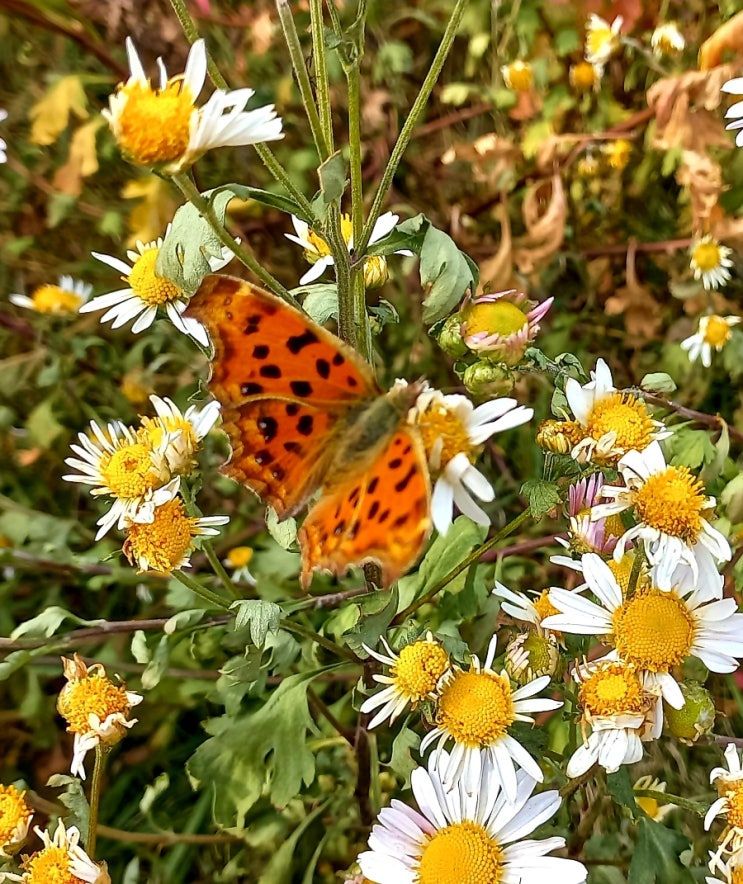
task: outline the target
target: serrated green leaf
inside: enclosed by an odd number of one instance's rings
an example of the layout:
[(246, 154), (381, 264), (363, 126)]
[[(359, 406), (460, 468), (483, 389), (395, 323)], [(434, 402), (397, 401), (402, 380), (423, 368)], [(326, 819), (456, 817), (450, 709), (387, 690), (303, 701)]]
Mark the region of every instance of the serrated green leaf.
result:
[(694, 878), (689, 869), (682, 864), (679, 858), (682, 853), (690, 848), (690, 840), (676, 830), (665, 826), (648, 818), (641, 818), (638, 825), (638, 836), (629, 869), (628, 884), (693, 884)]
[(375, 648), (381, 635), (385, 634), (387, 629), (397, 613), (399, 601), (398, 585), (393, 585), (388, 595), (380, 593), (370, 600), (366, 600), (363, 604), (367, 605), (376, 603), (378, 599), (382, 602), (381, 607), (377, 608), (371, 613), (365, 613), (357, 628), (346, 634), (346, 642), (349, 648), (356, 652), (363, 651), (362, 643)]
[(677, 388), (677, 386), (671, 377), (666, 372), (655, 372), (644, 375), (640, 383), (641, 389), (648, 392), (666, 394), (674, 392)]
[(67, 620), (72, 621), (75, 625), (88, 626), (99, 625), (103, 620), (85, 620), (59, 606), (50, 606), (37, 616), (21, 624), (12, 632), (10, 637), (14, 640), (23, 637), (49, 637), (55, 634), (62, 623)]
[(150, 690), (158, 685), (168, 664), (170, 650), (168, 636), (161, 636), (142, 674), (141, 679), (142, 687), (146, 690)]
[(314, 321), (321, 325), (329, 320), (338, 318), (338, 297), (336, 284), (319, 284), (300, 286), (291, 290), (291, 294), (295, 296), (305, 296), (302, 302), (303, 309), (307, 312)]
[(619, 770), (613, 773), (607, 774), (607, 784), (608, 790), (615, 802), (629, 809), (635, 818), (641, 817), (642, 813), (637, 805), (631, 781), (628, 770), (626, 766), (621, 766)]
[(703, 464), (710, 463), (717, 453), (708, 432), (704, 430), (692, 430), (684, 428), (675, 432), (670, 442), (673, 454), (670, 463), (675, 466), (686, 466), (693, 470), (697, 469)]
[(229, 609), (238, 611), (235, 618), (235, 629), (240, 629), (249, 624), (251, 640), (253, 644), (259, 647), (263, 645), (269, 632), (275, 633), (279, 631), (282, 612), (280, 606), (272, 602), (261, 600), (240, 600), (233, 602)]
[(67, 826), (74, 825), (80, 830), (82, 843), (85, 844), (89, 823), (89, 806), (79, 778), (63, 774), (55, 774), (48, 778), (46, 785), (52, 788), (66, 790), (55, 797), (71, 812), (65, 816)]
[(554, 483), (539, 479), (532, 479), (524, 482), (521, 488), (521, 492), (529, 501), (530, 510), (533, 518), (537, 520), (552, 509), (561, 503), (561, 497), (558, 486)]

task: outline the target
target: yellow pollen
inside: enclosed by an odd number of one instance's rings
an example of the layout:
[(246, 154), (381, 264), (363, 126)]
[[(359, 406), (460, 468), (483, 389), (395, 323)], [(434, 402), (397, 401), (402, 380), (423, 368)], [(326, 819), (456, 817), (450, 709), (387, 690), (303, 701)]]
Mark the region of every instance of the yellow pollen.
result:
[(395, 681), (395, 687), (398, 693), (418, 703), (433, 692), (441, 676), (449, 669), (450, 663), (448, 654), (437, 642), (423, 640), (410, 643), (400, 651), (399, 658), (389, 672)]
[(82, 303), (82, 299), (75, 293), (55, 285), (42, 285), (34, 290), (30, 296), (33, 303), (33, 309), (39, 313), (60, 314), (76, 312)]
[(183, 291), (166, 278), (155, 275), (155, 266), (159, 251), (159, 247), (153, 247), (148, 249), (137, 258), (129, 275), (125, 279), (129, 284), (135, 296), (139, 298), (148, 306), (161, 306), (177, 300), (183, 296)]
[(191, 120), (195, 109), (190, 89), (179, 80), (170, 80), (163, 90), (154, 91), (149, 85), (134, 83), (119, 87), (127, 96), (116, 121), (117, 141), (123, 153), (137, 163), (150, 166), (171, 162), (183, 156), (187, 149), (190, 140)]
[(703, 240), (696, 245), (692, 253), (692, 260), (701, 272), (709, 272), (721, 266), (722, 254), (718, 243), (712, 240)]
[(50, 845), (23, 861), (26, 872), (23, 878), (24, 884), (86, 884), (83, 880), (72, 874), (70, 870), (70, 856), (67, 848)]
[(110, 715), (117, 713), (127, 714), (131, 708), (124, 686), (115, 684), (105, 676), (96, 673), (83, 678), (70, 680), (63, 688), (58, 699), (57, 707), (60, 715), (68, 721), (68, 732), (80, 734), (85, 734), (91, 731), (89, 716), (94, 713), (102, 722)]
[(598, 79), (598, 75), (594, 65), (587, 61), (583, 61), (571, 66), (569, 73), (569, 79), (572, 86), (578, 91), (584, 92), (594, 88)]
[(482, 826), (469, 820), (447, 826), (437, 831), (426, 844), (419, 862), (416, 880), (417, 884), (499, 884), (502, 880), (503, 852)]
[(116, 451), (106, 460), (102, 460), (100, 471), (105, 485), (113, 496), (126, 499), (133, 499), (141, 497), (155, 486), (157, 479), (151, 456), (152, 448), (141, 442), (135, 442), (122, 447)]
[(130, 563), (146, 563), (145, 569), (168, 574), (178, 567), (192, 547), (195, 526), (198, 519), (186, 517), (182, 500), (175, 498), (155, 508), (153, 523), (147, 524), (132, 523), (127, 529), (127, 534), (123, 549)]
[(728, 824), (736, 828), (743, 828), (743, 780), (733, 780), (729, 781), (721, 780), (718, 786), (718, 791), (721, 797), (723, 796), (727, 799), (728, 807), (725, 812)]
[(437, 704), (436, 724), (450, 734), (456, 742), (471, 748), (483, 748), (503, 737), (515, 719), (510, 683), (507, 677), (492, 672), (458, 672), (443, 688)]
[(681, 538), (686, 543), (695, 543), (702, 529), (702, 513), (707, 500), (702, 482), (691, 474), (687, 467), (669, 466), (662, 472), (651, 475), (643, 485), (635, 491), (633, 500), (636, 514), (639, 521), (668, 535)]
[(24, 826), (33, 813), (24, 799), (25, 791), (20, 793), (14, 785), (5, 786), (0, 784), (0, 850), (15, 841), (19, 827)]
[(468, 308), (465, 315), (466, 329), (466, 335), (473, 335), (483, 333), (490, 335), (497, 334), (502, 337), (507, 337), (528, 327), (528, 317), (517, 305), (502, 299), (492, 302), (475, 303)]
[(236, 569), (246, 567), (252, 559), (253, 555), (253, 549), (247, 546), (233, 547), (227, 555), (227, 561), (230, 567)]
[(540, 621), (549, 616), (556, 615), (561, 613), (558, 609), (553, 606), (549, 598), (549, 590), (543, 590), (537, 598), (533, 600), (533, 605), (537, 612)]
[(427, 455), (430, 461), (435, 448), (440, 449), (439, 463), (442, 469), (460, 452), (465, 453), (470, 461), (474, 462), (479, 449), (471, 444), (467, 430), (455, 413), (444, 406), (434, 404), (417, 418), (417, 425)]
[(683, 661), (688, 655), (694, 641), (694, 620), (685, 605), (673, 591), (663, 591), (655, 587), (641, 587), (613, 613), (614, 643), (621, 658), (651, 672), (666, 672)]
[(655, 428), (647, 408), (643, 402), (630, 393), (613, 392), (598, 400), (594, 405), (587, 419), (586, 431), (591, 438), (598, 441), (607, 433), (612, 432), (616, 433), (615, 447), (624, 451), (633, 450), (642, 451), (649, 445), (653, 438)]
[(646, 702), (640, 681), (634, 669), (620, 663), (614, 663), (604, 666), (592, 673), (581, 685), (579, 695), (579, 703), (592, 717), (613, 716), (624, 714), (638, 714), (646, 708)]
[(732, 869), (730, 884), (743, 884), (743, 866), (737, 866)]
[(704, 326), (703, 335), (704, 342), (718, 349), (722, 348), (728, 341), (731, 336), (731, 327), (722, 317), (715, 315), (707, 316)]

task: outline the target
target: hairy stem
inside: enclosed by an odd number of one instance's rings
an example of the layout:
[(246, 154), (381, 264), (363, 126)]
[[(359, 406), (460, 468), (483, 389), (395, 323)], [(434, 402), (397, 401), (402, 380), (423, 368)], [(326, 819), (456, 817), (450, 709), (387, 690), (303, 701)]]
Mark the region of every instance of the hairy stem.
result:
[(231, 596), (236, 599), (242, 598), (241, 594), (227, 573), (215, 551), (212, 543), (204, 538), (201, 546), (212, 568), (222, 584)]
[(230, 606), (227, 600), (208, 589), (204, 587), (194, 579), (180, 571), (173, 571), (172, 576), (181, 583), (210, 605), (217, 607), (223, 610), (229, 610)]
[(105, 756), (109, 750), (99, 742), (95, 748), (95, 758), (94, 769), (91, 782), (91, 789), (89, 809), (89, 822), (86, 846), (86, 853), (94, 860), (96, 843), (100, 796), (102, 776), (105, 763)]
[(281, 620), (281, 627), (287, 631), (308, 639), (319, 645), (335, 655), (345, 660), (355, 663), (359, 662), (353, 653), (349, 650), (337, 644), (331, 640), (309, 629), (285, 618)]
[(323, 5), (322, 0), (310, 0), (311, 27), (313, 50), (313, 58), (315, 73), (315, 91), (316, 91), (320, 125), (329, 154), (334, 153), (334, 139), (325, 46), (323, 27)]

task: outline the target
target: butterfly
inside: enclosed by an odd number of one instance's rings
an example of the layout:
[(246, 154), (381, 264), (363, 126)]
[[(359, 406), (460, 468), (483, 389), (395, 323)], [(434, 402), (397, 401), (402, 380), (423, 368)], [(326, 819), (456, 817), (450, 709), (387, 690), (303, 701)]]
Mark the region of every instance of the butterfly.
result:
[(350, 566), (377, 563), (386, 588), (417, 562), (431, 529), (431, 484), (424, 446), (416, 428), (406, 422), (408, 412), (425, 384), (398, 385), (383, 393), (369, 367), (352, 348), (285, 301), (245, 281), (225, 275), (207, 275), (190, 302), (185, 315), (196, 319), (206, 327), (214, 348), (209, 389), (222, 406), (223, 426), (231, 442), (232, 455), (221, 471), (251, 489), (283, 519), (298, 513), (321, 490), (298, 532), (302, 564), (301, 585), (307, 588), (316, 569), (342, 576)]

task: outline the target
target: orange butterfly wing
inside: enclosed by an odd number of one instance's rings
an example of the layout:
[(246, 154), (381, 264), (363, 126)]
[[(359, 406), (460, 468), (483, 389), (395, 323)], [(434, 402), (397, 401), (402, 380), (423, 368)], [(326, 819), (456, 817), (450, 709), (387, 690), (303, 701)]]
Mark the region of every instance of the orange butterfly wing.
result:
[(383, 585), (387, 587), (405, 573), (418, 559), (430, 531), (430, 480), (425, 451), (416, 431), (407, 427), (400, 427), (394, 433), (386, 447), (365, 473), (347, 478), (337, 485), (329, 484), (319, 501), (310, 511), (298, 534), (302, 551), (302, 586), (308, 587), (313, 569), (325, 569), (337, 576), (342, 576), (350, 565), (360, 565), (368, 561), (379, 563), (382, 570)]

